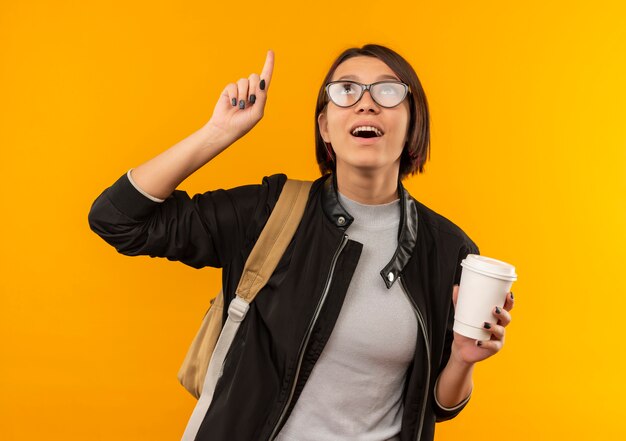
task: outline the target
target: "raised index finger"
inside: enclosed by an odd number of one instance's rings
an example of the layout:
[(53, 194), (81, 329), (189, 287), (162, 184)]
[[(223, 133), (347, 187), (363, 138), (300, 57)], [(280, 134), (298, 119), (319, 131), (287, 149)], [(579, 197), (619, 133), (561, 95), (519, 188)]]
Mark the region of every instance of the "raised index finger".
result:
[(268, 90), (273, 71), (274, 63), (274, 53), (272, 50), (268, 50), (264, 66), (261, 73), (260, 78), (261, 80), (265, 80), (265, 90)]

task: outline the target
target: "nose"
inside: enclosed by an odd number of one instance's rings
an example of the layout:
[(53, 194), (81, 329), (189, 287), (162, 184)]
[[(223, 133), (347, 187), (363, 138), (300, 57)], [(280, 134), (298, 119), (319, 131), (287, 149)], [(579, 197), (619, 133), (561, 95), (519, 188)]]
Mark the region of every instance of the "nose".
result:
[(366, 90), (359, 101), (355, 106), (356, 113), (367, 112), (377, 113), (380, 111), (380, 107), (374, 102), (372, 98), (369, 90)]

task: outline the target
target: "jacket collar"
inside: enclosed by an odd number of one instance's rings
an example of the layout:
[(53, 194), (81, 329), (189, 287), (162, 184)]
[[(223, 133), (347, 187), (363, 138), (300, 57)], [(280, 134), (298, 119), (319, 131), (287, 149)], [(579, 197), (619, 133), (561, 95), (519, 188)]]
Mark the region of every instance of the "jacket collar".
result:
[[(387, 287), (390, 288), (397, 279), (413, 253), (417, 238), (418, 219), (416, 203), (398, 178), (398, 194), (401, 209), (400, 222), (398, 233), (398, 246), (392, 258), (380, 273)], [(324, 182), (322, 194), (322, 204), (326, 217), (339, 229), (345, 232), (354, 219), (340, 203), (338, 198), (336, 176), (331, 172)]]

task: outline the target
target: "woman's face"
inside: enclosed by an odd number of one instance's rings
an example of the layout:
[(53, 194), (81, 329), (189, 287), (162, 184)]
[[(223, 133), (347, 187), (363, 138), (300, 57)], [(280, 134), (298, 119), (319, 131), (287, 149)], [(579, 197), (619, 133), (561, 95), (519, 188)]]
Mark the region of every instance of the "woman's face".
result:
[[(331, 100), (327, 105), (325, 110), (317, 116), (321, 135), (325, 142), (331, 143), (335, 154), (337, 171), (348, 168), (355, 168), (365, 172), (378, 172), (387, 173), (399, 168), (401, 154), (407, 137), (410, 114), (408, 99), (405, 98), (401, 104), (392, 108), (381, 107), (373, 101), (368, 89), (354, 106), (345, 108), (337, 106)], [(348, 59), (339, 65), (330, 80), (349, 79), (360, 83), (367, 84), (388, 79), (400, 81), (399, 77), (380, 59), (367, 56), (359, 56)], [(354, 136), (352, 132), (358, 126), (374, 126), (382, 132), (382, 136), (367, 138)]]

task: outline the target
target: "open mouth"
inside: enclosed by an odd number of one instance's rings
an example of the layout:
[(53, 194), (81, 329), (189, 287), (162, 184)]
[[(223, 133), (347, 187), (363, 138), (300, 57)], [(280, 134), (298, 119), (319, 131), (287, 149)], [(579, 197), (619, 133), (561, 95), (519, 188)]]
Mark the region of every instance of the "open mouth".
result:
[(352, 130), (351, 135), (357, 137), (366, 138), (370, 138), (379, 137), (383, 136), (383, 132), (379, 129), (375, 127), (371, 126), (359, 126)]

